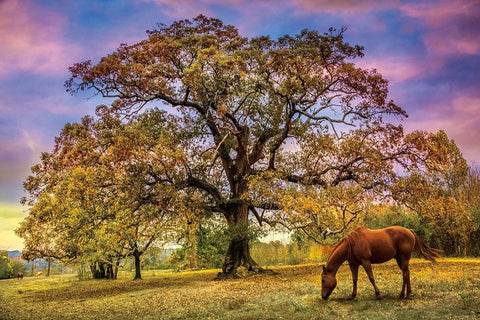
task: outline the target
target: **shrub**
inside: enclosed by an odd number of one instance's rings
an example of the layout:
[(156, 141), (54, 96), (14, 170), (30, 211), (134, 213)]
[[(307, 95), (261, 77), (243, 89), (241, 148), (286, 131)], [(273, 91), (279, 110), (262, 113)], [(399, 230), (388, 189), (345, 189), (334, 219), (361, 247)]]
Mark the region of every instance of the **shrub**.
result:
[(13, 271), (12, 267), (8, 258), (4, 256), (0, 256), (0, 279), (7, 279), (11, 277), (13, 273)]

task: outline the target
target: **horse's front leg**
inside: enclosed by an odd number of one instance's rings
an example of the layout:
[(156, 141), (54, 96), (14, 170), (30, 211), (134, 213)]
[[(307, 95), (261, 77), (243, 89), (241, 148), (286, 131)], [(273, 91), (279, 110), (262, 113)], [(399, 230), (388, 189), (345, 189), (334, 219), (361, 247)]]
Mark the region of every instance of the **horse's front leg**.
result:
[(357, 293), (357, 289), (358, 271), (359, 265), (351, 262), (349, 262), (349, 266), (352, 274), (353, 288), (352, 294), (350, 298), (353, 299), (356, 297)]
[(376, 298), (379, 299), (381, 298), (380, 291), (375, 282), (371, 265), (370, 261), (364, 261), (363, 260), (362, 265), (366, 272), (370, 281), (374, 288), (375, 292)]

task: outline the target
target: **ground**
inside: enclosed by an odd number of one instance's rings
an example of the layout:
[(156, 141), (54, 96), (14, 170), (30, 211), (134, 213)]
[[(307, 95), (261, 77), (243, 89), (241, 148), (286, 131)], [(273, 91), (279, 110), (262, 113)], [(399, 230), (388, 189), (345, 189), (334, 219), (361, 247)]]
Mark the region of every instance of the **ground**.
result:
[(272, 268), (276, 273), (230, 280), (214, 280), (219, 270), (179, 273), (153, 271), (143, 272), (144, 280), (132, 280), (133, 274), (123, 272), (117, 281), (102, 280), (80, 281), (74, 276), (63, 275), (50, 277), (14, 279), (0, 281), (0, 319), (343, 319), (480, 319), (480, 259), (443, 259), (437, 264), (415, 259), (411, 262), (413, 298), (401, 301), (397, 297), (401, 288), (401, 273), (394, 262), (374, 266), (374, 275), (383, 296), (383, 300), (375, 300), (374, 292), (363, 270), (359, 274), (358, 296), (354, 301), (346, 300), (352, 289), (350, 270), (346, 264), (341, 267), (337, 276), (338, 285), (327, 302), (320, 298), (321, 286), (320, 281), (321, 265), (291, 266)]

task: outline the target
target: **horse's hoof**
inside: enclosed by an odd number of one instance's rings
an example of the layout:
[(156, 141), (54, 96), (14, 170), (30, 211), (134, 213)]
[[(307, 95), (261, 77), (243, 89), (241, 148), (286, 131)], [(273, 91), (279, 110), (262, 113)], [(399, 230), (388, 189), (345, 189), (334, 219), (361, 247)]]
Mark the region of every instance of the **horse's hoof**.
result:
[(377, 300), (381, 300), (384, 298), (380, 295), (376, 295), (375, 299)]
[(401, 299), (410, 299), (411, 297), (411, 295), (407, 293), (408, 294), (401, 293), (398, 298)]
[(356, 296), (357, 295), (352, 295), (348, 297), (347, 300), (354, 300)]

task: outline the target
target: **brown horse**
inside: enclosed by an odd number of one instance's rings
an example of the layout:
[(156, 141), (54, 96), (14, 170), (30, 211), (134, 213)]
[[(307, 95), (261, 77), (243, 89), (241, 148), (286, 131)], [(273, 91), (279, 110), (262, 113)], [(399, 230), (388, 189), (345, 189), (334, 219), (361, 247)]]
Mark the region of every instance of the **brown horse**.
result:
[(23, 279), (23, 275), (24, 276), (22, 272), (18, 272), (17, 275), (17, 279)]
[(377, 230), (373, 230), (363, 227), (358, 227), (343, 239), (334, 249), (323, 268), (322, 277), (322, 298), (327, 300), (337, 284), (335, 276), (339, 268), (344, 261), (348, 261), (351, 270), (353, 282), (353, 291), (350, 299), (355, 299), (357, 292), (358, 269), (361, 264), (366, 272), (370, 281), (374, 287), (376, 298), (380, 298), (380, 292), (374, 280), (371, 263), (383, 263), (395, 258), (399, 267), (402, 271), (403, 275), (403, 285), (400, 294), (400, 298), (408, 298), (411, 293), (409, 266), (409, 261), (414, 250), (430, 261), (435, 262), (435, 259), (440, 257), (439, 250), (428, 247), (412, 230), (397, 226), (393, 226), (388, 228)]

